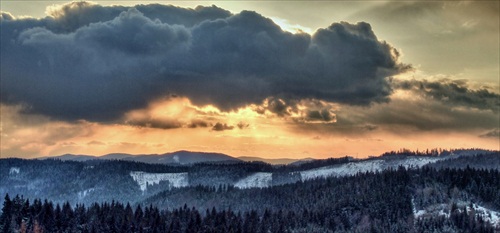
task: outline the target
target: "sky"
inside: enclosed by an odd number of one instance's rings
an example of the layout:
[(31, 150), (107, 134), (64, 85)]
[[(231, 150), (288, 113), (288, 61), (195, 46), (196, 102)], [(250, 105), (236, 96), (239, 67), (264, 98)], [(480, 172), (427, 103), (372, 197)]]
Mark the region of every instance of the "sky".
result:
[(111, 153), (158, 154), (180, 150), (218, 152), (236, 156), (256, 156), (268, 158), (323, 158), (349, 155), (361, 158), (403, 148), (414, 150), (464, 148), (500, 149), (500, 19), (499, 1), (118, 1), (1, 1), (0, 105), (1, 109), (0, 156), (32, 158), (70, 153), (100, 155)]

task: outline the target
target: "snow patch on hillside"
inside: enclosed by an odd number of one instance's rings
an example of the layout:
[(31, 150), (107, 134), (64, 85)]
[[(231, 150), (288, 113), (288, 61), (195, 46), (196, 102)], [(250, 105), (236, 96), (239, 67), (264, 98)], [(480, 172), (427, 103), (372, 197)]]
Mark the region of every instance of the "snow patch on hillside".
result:
[(418, 210), (416, 214), (415, 215), (416, 218), (420, 217), (431, 216), (443, 216), (447, 218), (451, 217), (450, 216), (450, 211), (449, 206), (448, 204), (440, 203), (441, 204), (437, 204), (426, 206), (424, 210)]
[[(480, 215), (483, 219), (484, 220), (490, 222), (491, 224), (495, 226), (500, 227), (500, 212), (497, 212), (478, 205), (477, 204), (473, 204), (473, 207), (475, 214)], [(468, 205), (467, 210), (467, 211), (471, 211), (472, 210)]]
[(11, 167), (9, 171), (9, 175), (15, 175), (20, 173), (20, 168), (18, 167)]
[(308, 180), (320, 177), (330, 177), (335, 176), (339, 177), (346, 176), (351, 176), (361, 172), (376, 172), (388, 169), (396, 169), (400, 166), (407, 168), (418, 168), (423, 166), (427, 164), (434, 163), (445, 158), (431, 157), (407, 157), (402, 159), (380, 159), (351, 162), (343, 164), (324, 167), (317, 168), (300, 172), (302, 180)]
[(235, 187), (242, 188), (255, 188), (253, 187), (262, 188), (271, 186), (272, 182), (272, 173), (262, 172), (258, 172), (256, 173), (251, 175), (238, 181), (235, 185)]
[(439, 161), (444, 159), (446, 158), (440, 157), (407, 157), (409, 158), (394, 161), (392, 165), (388, 167), (396, 168), (400, 166), (402, 166), (406, 168), (419, 168), (425, 165)]
[(144, 191), (147, 189), (147, 185), (159, 184), (161, 180), (162, 181), (168, 181), (172, 187), (184, 187), (188, 186), (188, 173), (148, 173), (140, 171), (131, 171), (130, 174), (135, 182), (136, 181), (139, 185), (141, 190)]
[(79, 199), (82, 199), (88, 195), (89, 193), (94, 191), (95, 189), (93, 188), (92, 188), (78, 192), (78, 195)]
[[(426, 208), (418, 211), (415, 207), (414, 201), (412, 198), (413, 213), (415, 218), (422, 218), (428, 216), (443, 216), (449, 219), (451, 214), (449, 209), (450, 205), (445, 203), (437, 204), (425, 207)], [(494, 211), (484, 207), (476, 204), (472, 204), (472, 209), (470, 205), (466, 205), (466, 210), (468, 214), (480, 215), (483, 220), (488, 222), (497, 227), (500, 227), (500, 212)], [(462, 212), (464, 206), (459, 205), (457, 211)]]

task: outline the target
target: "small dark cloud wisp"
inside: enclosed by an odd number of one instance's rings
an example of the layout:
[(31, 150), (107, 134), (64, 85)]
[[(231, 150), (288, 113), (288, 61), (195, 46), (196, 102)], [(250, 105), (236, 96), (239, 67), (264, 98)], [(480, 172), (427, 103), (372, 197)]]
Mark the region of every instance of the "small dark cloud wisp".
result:
[(480, 135), (480, 137), (484, 138), (488, 138), (499, 139), (500, 141), (500, 129), (494, 129), (484, 134)]
[(213, 131), (221, 131), (230, 130), (234, 129), (234, 126), (228, 125), (225, 123), (223, 124), (219, 122), (217, 122), (212, 128)]

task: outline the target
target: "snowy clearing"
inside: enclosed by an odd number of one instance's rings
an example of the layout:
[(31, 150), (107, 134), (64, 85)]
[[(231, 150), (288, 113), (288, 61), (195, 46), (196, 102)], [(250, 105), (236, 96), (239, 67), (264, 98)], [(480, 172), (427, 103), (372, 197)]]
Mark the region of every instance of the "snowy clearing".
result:
[(408, 158), (399, 160), (394, 162), (390, 167), (397, 168), (397, 167), (402, 166), (406, 168), (419, 168), (425, 165), (439, 161), (444, 159), (446, 158), (440, 157), (410, 157)]
[[(425, 210), (417, 210), (414, 205), (414, 201), (412, 198), (413, 213), (415, 218), (419, 218), (436, 215), (440, 216), (444, 216), (449, 219), (450, 213), (449, 204), (445, 204), (443, 203), (425, 207)], [(468, 214), (480, 215), (483, 220), (489, 222), (495, 226), (500, 227), (500, 213), (478, 205), (473, 203), (472, 208), (468, 205), (466, 205), (466, 209)], [(459, 204), (458, 212), (462, 212), (463, 205)]]
[(140, 171), (132, 171), (130, 174), (135, 182), (136, 181), (139, 185), (141, 190), (144, 191), (147, 189), (147, 185), (159, 184), (160, 181), (168, 181), (172, 187), (184, 187), (188, 186), (188, 173), (148, 173)]
[[(500, 227), (500, 212), (497, 212), (478, 205), (477, 204), (473, 204), (473, 207), (475, 214), (479, 214), (484, 220), (489, 222), (496, 226)], [(472, 210), (468, 205), (467, 210), (467, 211), (471, 211)]]

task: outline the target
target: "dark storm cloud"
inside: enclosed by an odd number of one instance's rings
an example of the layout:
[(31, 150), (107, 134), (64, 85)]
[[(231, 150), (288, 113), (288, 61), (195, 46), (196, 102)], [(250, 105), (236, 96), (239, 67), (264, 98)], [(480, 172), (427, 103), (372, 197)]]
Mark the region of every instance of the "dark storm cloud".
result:
[[(17, 19), (2, 13), (1, 75), (2, 79), (1, 102), (8, 104), (25, 104), (27, 113), (40, 113), (57, 119), (70, 120), (82, 119), (102, 121), (117, 120), (126, 111), (143, 107), (152, 100), (171, 94), (186, 96), (195, 104), (212, 104), (225, 111), (251, 104), (258, 104), (268, 97), (275, 97), (291, 103), (303, 99), (318, 99), (356, 105), (363, 105), (387, 101), (392, 89), (386, 77), (406, 71), (408, 67), (397, 62), (399, 53), (387, 43), (379, 41), (368, 23), (335, 23), (327, 28), (321, 29), (311, 36), (307, 34), (292, 34), (281, 30), (273, 21), (254, 12), (244, 11), (235, 15), (216, 7), (200, 7), (189, 9), (155, 4), (130, 7), (113, 6), (107, 7), (79, 2), (51, 11), (51, 16), (43, 19)], [(272, 111), (286, 113), (280, 103), (275, 101)], [(328, 115), (310, 112), (312, 117), (332, 118)]]
[(498, 127), (499, 121), (498, 110), (472, 108), (460, 102), (454, 102), (447, 100), (438, 99), (418, 92), (409, 93), (415, 98), (393, 98), (390, 103), (383, 103), (374, 105), (370, 108), (352, 107), (344, 106), (341, 111), (336, 112), (337, 116), (337, 122), (332, 130), (338, 130), (356, 128), (365, 125), (372, 125), (398, 132), (406, 132), (405, 129), (416, 129), (425, 131), (440, 130), (453, 130), (464, 131), (482, 129), (489, 129)]
[[(415, 133), (423, 131), (445, 131), (468, 132), (477, 132), (477, 130), (486, 130), (498, 127), (498, 112), (494, 112), (489, 110), (483, 110), (451, 107), (445, 103), (441, 101), (426, 97), (421, 99), (412, 100), (393, 98), (390, 103), (385, 103), (375, 104), (368, 108), (356, 106), (342, 106), (341, 110), (335, 112), (336, 116), (336, 120), (335, 124), (297, 124), (295, 129), (300, 132), (310, 132), (328, 134), (336, 134), (343, 135), (367, 133), (375, 131), (388, 131), (399, 134), (404, 135), (411, 132)], [(481, 136), (483, 137), (494, 136), (494, 130), (492, 134), (486, 133)]]
[(466, 81), (460, 80), (454, 80), (445, 79), (437, 81), (417, 80), (412, 80), (394, 81), (394, 87), (406, 90), (411, 90), (417, 94), (426, 96), (443, 102), (452, 106), (460, 106), (497, 111), (500, 106), (500, 95), (489, 91), (485, 89), (476, 90), (469, 87)]
[[(376, 130), (386, 130), (404, 134), (416, 130), (420, 131), (447, 130), (466, 132), (476, 132), (480, 130), (485, 132), (478, 137), (487, 138), (498, 138), (499, 115), (498, 115), (500, 95), (483, 88), (477, 89), (473, 88), (464, 80), (443, 79), (434, 81), (422, 80), (403, 80), (393, 79), (392, 86), (398, 93), (392, 96), (391, 102), (374, 104), (369, 107), (346, 105), (342, 105), (337, 109), (330, 108), (331, 113), (335, 115), (335, 124), (297, 124), (297, 130), (342, 134), (370, 132)], [(325, 109), (318, 102), (316, 105), (307, 109)]]

